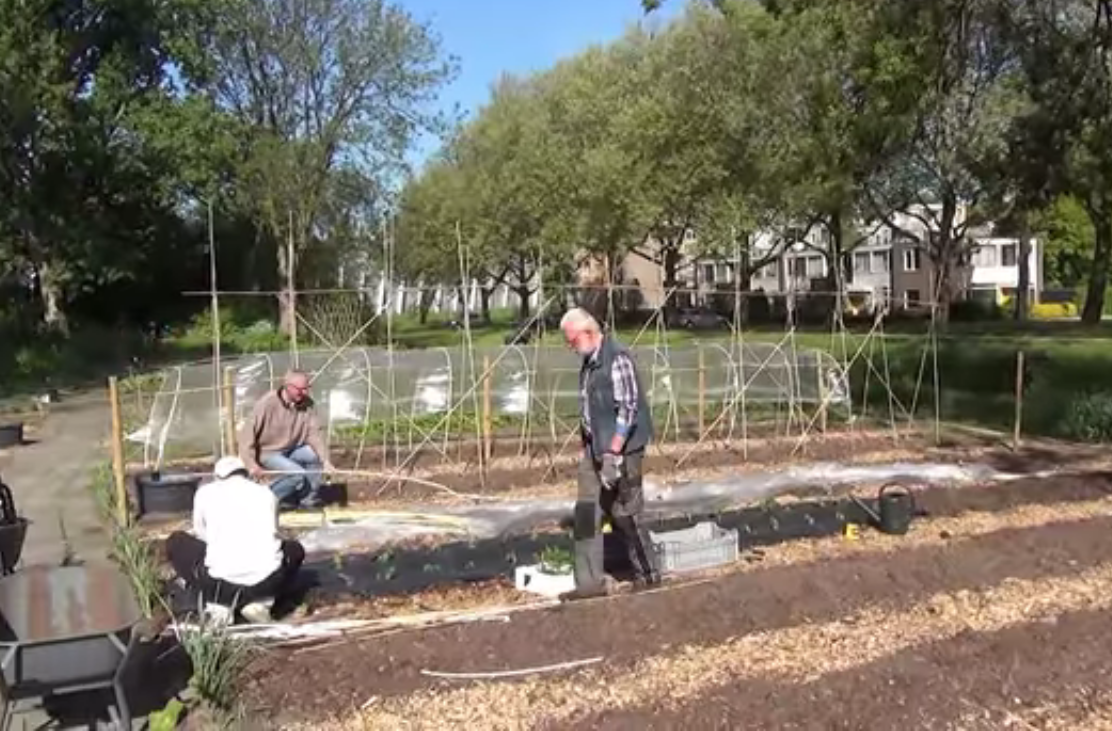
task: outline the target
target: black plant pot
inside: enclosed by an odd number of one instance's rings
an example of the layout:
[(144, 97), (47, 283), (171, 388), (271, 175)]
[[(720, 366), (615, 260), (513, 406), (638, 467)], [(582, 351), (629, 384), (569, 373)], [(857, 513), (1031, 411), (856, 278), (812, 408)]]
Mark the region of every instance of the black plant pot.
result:
[(13, 572), (21, 557), (29, 521), (22, 517), (16, 519), (15, 523), (0, 525), (0, 566), (5, 575)]
[(157, 472), (137, 474), (134, 480), (137, 506), (139, 515), (176, 515), (191, 512), (194, 496), (201, 482), (199, 477), (192, 475), (163, 474)]
[(19, 445), (23, 443), (24, 429), (24, 425), (21, 421), (17, 423), (7, 424), (0, 425), (0, 448), (15, 446)]

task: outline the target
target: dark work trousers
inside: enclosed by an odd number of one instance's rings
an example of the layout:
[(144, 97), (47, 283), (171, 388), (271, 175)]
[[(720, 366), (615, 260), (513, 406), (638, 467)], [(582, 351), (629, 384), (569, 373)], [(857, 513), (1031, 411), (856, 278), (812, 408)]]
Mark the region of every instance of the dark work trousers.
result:
[(614, 534), (623, 543), (634, 571), (635, 580), (648, 583), (659, 582), (659, 574), (647, 532), (642, 524), (644, 501), (642, 482), (643, 452), (625, 455), (621, 468), (622, 477), (614, 488), (604, 487), (599, 473), (601, 462), (595, 460), (588, 445), (578, 467), (578, 493), (575, 511), (574, 531), (575, 547), (575, 579), (577, 589), (586, 590), (599, 587), (604, 581), (604, 547), (601, 523), (604, 516), (609, 519)]
[(280, 546), (283, 556), (281, 565), (272, 574), (254, 586), (243, 586), (211, 577), (205, 566), (205, 543), (193, 535), (183, 532), (175, 532), (167, 538), (166, 549), (167, 557), (177, 575), (192, 589), (200, 593), (204, 601), (217, 603), (238, 609), (252, 602), (267, 599), (279, 599), (292, 589), (297, 574), (305, 558), (305, 551), (297, 541), (283, 540)]

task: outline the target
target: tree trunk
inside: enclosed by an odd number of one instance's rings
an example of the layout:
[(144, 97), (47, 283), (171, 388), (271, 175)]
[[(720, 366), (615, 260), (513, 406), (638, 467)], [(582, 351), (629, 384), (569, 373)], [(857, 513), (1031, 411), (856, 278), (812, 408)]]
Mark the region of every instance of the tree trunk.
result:
[(480, 309), (481, 321), (484, 323), (491, 323), (490, 303), (495, 287), (480, 287)]
[(943, 199), (943, 206), (936, 245), (931, 247), (931, 257), (937, 280), (934, 293), (929, 294), (937, 300), (934, 304), (936, 315), (936, 322), (942, 326), (949, 323), (950, 307), (953, 297), (953, 277), (961, 255), (959, 248), (960, 242), (954, 239), (954, 222), (957, 210), (956, 196), (947, 194)]
[[(678, 269), (682, 259), (679, 247), (682, 237), (677, 241), (669, 241), (664, 244), (662, 252), (664, 275), (663, 285), (667, 294), (668, 290), (678, 286), (677, 275)], [(677, 298), (673, 292), (673, 296), (667, 298), (662, 309), (666, 312), (677, 310), (676, 304)]]
[[(279, 282), (279, 292), (278, 296), (279, 308), (279, 333), (286, 335), (290, 335), (294, 333), (296, 326), (296, 292), (291, 292), (288, 288), (291, 262), (289, 260), (287, 247), (279, 245), (277, 255)], [(389, 301), (386, 306), (390, 306)]]
[(528, 286), (523, 285), (519, 285), (512, 288), (519, 299), (519, 318), (523, 323), (528, 321), (530, 317), (530, 297), (532, 292)]
[(1016, 296), (1015, 300), (1014, 319), (1021, 322), (1027, 320), (1030, 307), (1030, 268), (1029, 264), (1031, 248), (1026, 214), (1021, 214), (1019, 232), (1019, 242), (1017, 247), (1018, 265), (1018, 275)]
[(841, 212), (835, 212), (829, 218), (828, 225), (831, 241), (827, 255), (829, 270), (828, 280), (832, 294), (828, 324), (834, 327), (842, 326), (844, 312), (843, 297), (845, 288), (843, 266), (844, 262), (843, 251), (844, 247)]
[(64, 308), (64, 293), (53, 266), (44, 262), (38, 268), (39, 287), (43, 306), (43, 322), (47, 328), (63, 334), (68, 334), (69, 330), (68, 318)]
[(419, 306), (419, 322), (422, 326), (427, 324), (430, 311), (436, 295), (436, 290), (430, 287), (422, 289)]
[(1095, 244), (1086, 297), (1080, 321), (1086, 324), (1094, 325), (1101, 322), (1110, 266), (1112, 266), (1112, 221), (1105, 212), (1090, 205), (1089, 212), (1095, 231)]
[(458, 303), (459, 320), (461, 323), (466, 321), (467, 317), (471, 314), (470, 309), (470, 304), (469, 300), (470, 288), (462, 284), (457, 287), (459, 300)]

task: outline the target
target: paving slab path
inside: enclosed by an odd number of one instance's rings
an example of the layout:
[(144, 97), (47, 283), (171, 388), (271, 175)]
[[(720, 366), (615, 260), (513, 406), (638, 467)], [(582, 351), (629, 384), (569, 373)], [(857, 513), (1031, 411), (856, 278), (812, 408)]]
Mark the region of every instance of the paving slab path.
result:
[(93, 469), (106, 460), (111, 415), (107, 398), (98, 394), (82, 394), (72, 396), (53, 406), (39, 428), (30, 435), (28, 444), (0, 451), (0, 475), (12, 491), (17, 511), (31, 521), (22, 558), (22, 565), (60, 564), (66, 555), (67, 542), (74, 558), (86, 561), (106, 560), (110, 544), (108, 531), (101, 521), (91, 485)]

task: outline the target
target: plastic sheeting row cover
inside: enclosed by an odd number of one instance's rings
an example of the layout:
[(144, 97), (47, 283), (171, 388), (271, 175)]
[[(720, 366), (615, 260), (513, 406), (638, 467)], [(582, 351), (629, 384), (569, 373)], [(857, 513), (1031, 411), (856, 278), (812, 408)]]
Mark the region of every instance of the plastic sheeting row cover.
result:
[[(803, 488), (820, 488), (828, 490), (846, 486), (858, 486), (898, 482), (921, 485), (963, 485), (1016, 479), (1025, 475), (1002, 472), (984, 464), (913, 463), (907, 462), (861, 465), (846, 465), (832, 462), (800, 465), (773, 472), (744, 472), (720, 478), (693, 481), (682, 485), (662, 485), (647, 477), (645, 484), (646, 508), (649, 514), (661, 517), (707, 514), (755, 502)], [(300, 536), (308, 552), (340, 551), (379, 546), (421, 536), (452, 536), (462, 539), (489, 539), (524, 533), (542, 524), (571, 520), (575, 502), (570, 498), (565, 500), (549, 499), (492, 502), (474, 506), (444, 507), (415, 507), (408, 513), (377, 513), (348, 521), (335, 521)]]
[[(446, 413), (457, 404), (470, 411), (485, 359), (491, 363), (492, 407), (496, 414), (523, 415), (533, 410), (566, 414), (576, 411), (578, 358), (564, 347), (513, 347), (481, 349), (448, 348), (391, 352), (382, 348), (355, 348), (344, 351), (304, 351), (299, 354), (300, 368), (311, 373), (320, 418), (331, 429), (387, 419)], [(747, 343), (738, 348), (727, 343), (702, 345), (706, 403), (738, 402), (743, 383), (746, 402), (847, 403), (849, 390), (844, 369), (825, 352), (768, 343)], [(220, 407), (222, 375), (211, 361), (173, 367), (164, 373), (161, 388), (153, 399), (147, 423), (127, 438), (145, 446), (145, 463), (160, 464), (169, 445), (179, 453), (208, 453), (218, 446), (226, 410)], [(684, 409), (694, 408), (698, 400), (699, 346), (680, 347), (637, 347), (632, 349), (651, 403)], [(282, 352), (227, 359), (219, 365), (235, 368), (235, 409), (238, 428), (258, 398), (277, 384), (293, 362), (291, 354)]]

